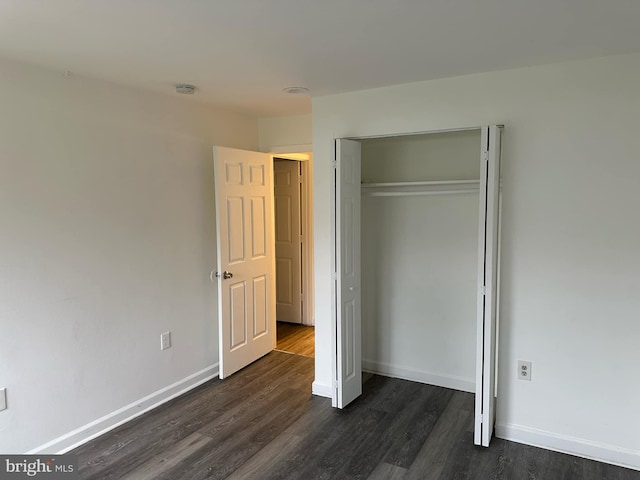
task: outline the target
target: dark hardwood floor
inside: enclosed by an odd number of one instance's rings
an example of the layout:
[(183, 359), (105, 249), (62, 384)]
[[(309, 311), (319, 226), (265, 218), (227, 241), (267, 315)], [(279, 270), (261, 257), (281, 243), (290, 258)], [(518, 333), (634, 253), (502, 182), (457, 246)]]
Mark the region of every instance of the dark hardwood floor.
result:
[(315, 338), (314, 327), (284, 322), (277, 322), (277, 345), (276, 349), (285, 352), (312, 357), (314, 357), (315, 351)]
[(314, 360), (309, 357), (273, 352), (224, 381), (213, 380), (174, 400), (70, 452), (79, 455), (79, 479), (172, 479), (305, 479), (354, 479), (389, 480), (430, 479), (617, 480), (640, 479), (639, 472), (497, 439), (493, 440), (490, 448), (474, 447), (473, 442), (473, 398), (471, 394), (380, 376), (367, 376), (362, 396), (343, 411), (331, 408), (329, 399), (312, 397), (310, 387), (314, 373)]

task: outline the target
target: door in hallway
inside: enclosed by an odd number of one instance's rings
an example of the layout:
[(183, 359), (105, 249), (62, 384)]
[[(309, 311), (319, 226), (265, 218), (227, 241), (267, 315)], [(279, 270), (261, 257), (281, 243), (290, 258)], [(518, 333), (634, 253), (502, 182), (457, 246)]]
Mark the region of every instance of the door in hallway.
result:
[(301, 181), (300, 162), (289, 160), (274, 159), (275, 235), (276, 275), (276, 314), (277, 320), (293, 323), (302, 323), (302, 230), (301, 211)]

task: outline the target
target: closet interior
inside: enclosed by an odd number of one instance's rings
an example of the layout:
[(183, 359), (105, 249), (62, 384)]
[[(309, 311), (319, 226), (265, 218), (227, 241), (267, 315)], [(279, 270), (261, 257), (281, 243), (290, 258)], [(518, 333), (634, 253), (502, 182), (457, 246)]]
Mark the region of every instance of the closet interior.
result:
[(361, 196), (362, 334), (362, 367), (367, 371), (471, 392), (475, 391), (476, 360), (480, 159), (481, 155), (481, 133), (480, 129), (449, 132), (362, 139)]

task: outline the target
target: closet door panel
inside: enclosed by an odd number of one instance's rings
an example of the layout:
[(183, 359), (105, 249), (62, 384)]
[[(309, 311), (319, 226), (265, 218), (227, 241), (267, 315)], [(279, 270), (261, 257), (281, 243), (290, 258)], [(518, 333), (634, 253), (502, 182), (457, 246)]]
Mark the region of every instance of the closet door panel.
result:
[(360, 236), (360, 171), (361, 163), (359, 142), (340, 139), (336, 141), (335, 186), (334, 193), (335, 211), (335, 245), (334, 260), (336, 269), (334, 286), (335, 304), (336, 309), (335, 314), (336, 363), (337, 377), (333, 405), (342, 408), (362, 394), (361, 305)]
[(474, 439), (475, 444), (488, 447), (494, 430), (496, 401), (496, 370), (497, 324), (498, 274), (499, 239), (500, 167), (501, 139), (501, 128), (497, 126), (488, 126), (482, 128), (482, 163), (480, 197), (480, 208), (478, 287), (476, 382), (475, 418)]

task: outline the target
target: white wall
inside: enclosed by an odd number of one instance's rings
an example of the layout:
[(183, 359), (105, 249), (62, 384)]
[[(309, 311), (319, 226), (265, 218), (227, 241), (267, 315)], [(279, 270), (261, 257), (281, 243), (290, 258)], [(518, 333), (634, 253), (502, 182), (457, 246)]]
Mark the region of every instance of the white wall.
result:
[(480, 160), (481, 140), (480, 129), (464, 131), (365, 139), (361, 140), (362, 148), (362, 170), (361, 175), (363, 183), (423, 181), (474, 180), (480, 179)]
[[(640, 294), (640, 224), (636, 218), (640, 199), (640, 134), (640, 54), (452, 78), (317, 98), (313, 102), (314, 188), (315, 194), (316, 392), (331, 386), (331, 230), (330, 191), (332, 144), (333, 138), (448, 129), (496, 123), (504, 123), (501, 324), (497, 423), (499, 435), (525, 442), (640, 467), (640, 384), (636, 370), (640, 362)], [(516, 380), (517, 359), (533, 361), (532, 382)]]
[[(363, 189), (362, 202), (362, 368), (375, 372), (467, 391), (475, 391), (475, 361), (479, 193), (467, 193), (411, 196), (370, 196), (371, 189)], [(364, 183), (457, 180), (479, 180), (481, 143), (480, 130), (429, 135), (401, 136), (362, 140), (362, 178)]]
[[(0, 453), (17, 453), (31, 450), (177, 382), (167, 391), (139, 404), (145, 406), (215, 371), (218, 356), (215, 291), (207, 276), (215, 266), (215, 232), (213, 178), (211, 144), (257, 149), (257, 119), (216, 111), (182, 99), (137, 91), (78, 77), (63, 78), (61, 73), (5, 62), (0, 64), (0, 220), (0, 387), (7, 387), (9, 409), (0, 413)], [(166, 330), (173, 333), (173, 347), (161, 353), (159, 335)], [(108, 420), (71, 437), (66, 444), (107, 426)], [(59, 442), (44, 450), (54, 451), (66, 445)], [(192, 380), (179, 381), (199, 372)]]
[(303, 115), (273, 117), (263, 118), (259, 119), (259, 150), (263, 152), (304, 152), (308, 150), (312, 142), (311, 114)]
[(478, 194), (393, 197), (362, 197), (362, 363), (366, 370), (412, 380), (468, 391), (475, 391), (475, 370), (478, 222)]

